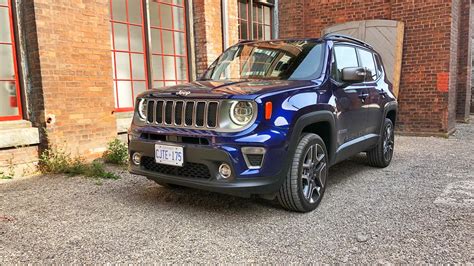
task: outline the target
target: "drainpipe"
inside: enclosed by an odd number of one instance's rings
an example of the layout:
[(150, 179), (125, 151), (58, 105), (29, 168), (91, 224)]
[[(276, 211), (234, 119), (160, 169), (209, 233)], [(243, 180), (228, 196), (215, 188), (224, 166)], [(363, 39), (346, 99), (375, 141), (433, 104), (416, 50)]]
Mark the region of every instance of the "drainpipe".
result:
[(228, 28), (228, 4), (227, 0), (221, 0), (221, 13), (222, 27), (223, 45), (222, 49), (223, 51), (229, 47)]

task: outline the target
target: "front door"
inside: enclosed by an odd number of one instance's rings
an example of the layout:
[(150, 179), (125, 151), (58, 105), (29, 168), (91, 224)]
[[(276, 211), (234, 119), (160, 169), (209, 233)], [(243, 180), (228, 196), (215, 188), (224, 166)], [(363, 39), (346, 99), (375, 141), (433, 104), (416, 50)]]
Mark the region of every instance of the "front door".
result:
[(337, 116), (336, 123), (338, 148), (347, 143), (364, 135), (365, 135), (367, 119), (367, 112), (365, 106), (365, 99), (367, 96), (367, 86), (363, 83), (358, 83), (349, 85), (342, 82), (342, 69), (348, 67), (358, 67), (359, 65), (357, 53), (355, 47), (348, 45), (335, 45), (333, 51), (331, 74), (333, 81), (333, 93), (335, 101)]

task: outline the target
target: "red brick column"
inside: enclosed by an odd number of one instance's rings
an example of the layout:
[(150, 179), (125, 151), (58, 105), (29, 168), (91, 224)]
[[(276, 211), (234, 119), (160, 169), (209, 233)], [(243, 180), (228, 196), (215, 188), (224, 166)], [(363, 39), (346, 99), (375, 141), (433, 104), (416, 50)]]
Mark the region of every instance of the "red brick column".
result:
[(470, 112), (471, 86), (471, 37), (474, 26), (470, 26), (472, 22), (470, 16), (470, 6), (471, 4), (469, 0), (461, 0), (460, 12), (459, 27), (458, 57), (458, 72), (457, 89), (456, 102), (457, 100), (456, 109), (456, 119), (463, 122), (468, 121)]
[(222, 47), (223, 43), (222, 38), (221, 0), (193, 0), (194, 18), (195, 46), (197, 77), (200, 77), (208, 66), (222, 53)]
[(114, 104), (110, 47), (109, 1), (79, 1), (59, 0), (55, 1), (41, 0), (35, 0), (29, 5), (25, 6), (26, 13), (33, 14), (35, 21), (25, 22), (29, 25), (36, 26), (36, 35), (33, 42), (30, 61), (38, 63), (30, 68), (35, 97), (42, 97), (44, 112), (37, 112), (38, 124), (45, 125), (49, 146), (57, 146), (65, 149), (73, 154), (79, 154), (87, 158), (93, 158), (99, 156), (105, 149), (107, 142), (116, 136), (116, 122), (113, 114)]

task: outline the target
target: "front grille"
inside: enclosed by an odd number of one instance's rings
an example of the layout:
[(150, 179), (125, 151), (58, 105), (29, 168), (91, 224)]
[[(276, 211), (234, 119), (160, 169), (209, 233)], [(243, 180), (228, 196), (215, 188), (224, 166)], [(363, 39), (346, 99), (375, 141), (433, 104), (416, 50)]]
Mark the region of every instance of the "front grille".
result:
[(150, 157), (142, 157), (141, 164), (145, 169), (158, 173), (168, 175), (180, 177), (194, 178), (205, 179), (209, 179), (211, 176), (209, 169), (206, 165), (197, 163), (185, 163), (182, 167), (160, 164), (155, 162), (154, 158)]
[(193, 100), (161, 100), (149, 99), (147, 102), (147, 122), (164, 126), (184, 127), (195, 128), (216, 128), (218, 124), (218, 119), (220, 103), (217, 101)]

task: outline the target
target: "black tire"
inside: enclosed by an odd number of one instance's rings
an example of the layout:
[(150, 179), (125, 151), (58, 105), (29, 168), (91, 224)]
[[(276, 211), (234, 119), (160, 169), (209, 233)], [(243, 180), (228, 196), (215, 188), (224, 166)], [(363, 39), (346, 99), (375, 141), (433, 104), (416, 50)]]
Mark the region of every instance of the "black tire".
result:
[(390, 119), (386, 118), (384, 122), (383, 129), (382, 133), (379, 139), (377, 146), (367, 152), (368, 165), (381, 168), (387, 167), (390, 163), (393, 157), (394, 145), (394, 127), (392, 122)]
[[(297, 147), (287, 176), (278, 193), (277, 198), (281, 206), (287, 210), (299, 212), (309, 212), (314, 210), (319, 204), (324, 194), (326, 184), (328, 169), (328, 156), (326, 147), (324, 142), (318, 135), (309, 133), (304, 133), (301, 137)], [(315, 158), (314, 163), (308, 157), (311, 152), (313, 154), (311, 158)]]

